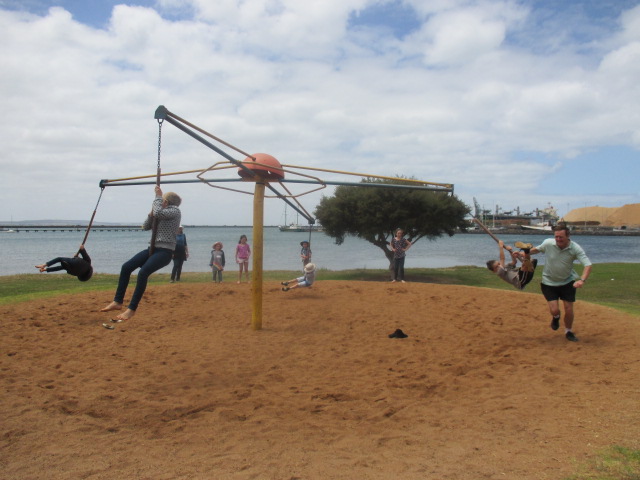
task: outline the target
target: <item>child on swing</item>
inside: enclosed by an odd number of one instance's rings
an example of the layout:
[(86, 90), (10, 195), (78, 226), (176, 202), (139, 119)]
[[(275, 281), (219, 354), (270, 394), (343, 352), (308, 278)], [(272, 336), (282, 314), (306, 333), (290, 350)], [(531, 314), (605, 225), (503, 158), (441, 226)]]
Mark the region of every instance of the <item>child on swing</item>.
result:
[[(77, 277), (79, 281), (86, 282), (91, 278), (93, 271), (91, 264), (91, 260), (83, 245), (80, 245), (78, 253), (73, 258), (65, 257), (57, 257), (43, 264), (34, 266), (41, 272), (48, 272), (64, 270), (69, 274)], [(60, 265), (53, 267), (55, 263), (60, 263)], [(78, 255), (82, 255), (80, 259)]]
[(287, 281), (281, 282), (281, 285), (283, 285), (282, 291), (288, 291), (295, 288), (302, 287), (311, 287), (315, 280), (315, 273), (316, 267), (314, 263), (307, 263), (304, 267), (304, 275), (300, 277)]
[[(516, 242), (515, 247), (520, 248), (524, 255), (524, 259), (520, 268), (516, 268), (518, 256), (510, 246), (505, 246), (503, 241), (498, 240), (500, 260), (489, 260), (486, 264), (488, 269), (493, 272), (506, 282), (512, 285), (522, 291), (525, 287), (533, 278), (537, 264), (537, 259), (531, 260), (530, 255), (531, 244), (526, 244), (522, 242)], [(509, 264), (505, 264), (505, 259), (504, 248), (511, 254), (512, 260)]]

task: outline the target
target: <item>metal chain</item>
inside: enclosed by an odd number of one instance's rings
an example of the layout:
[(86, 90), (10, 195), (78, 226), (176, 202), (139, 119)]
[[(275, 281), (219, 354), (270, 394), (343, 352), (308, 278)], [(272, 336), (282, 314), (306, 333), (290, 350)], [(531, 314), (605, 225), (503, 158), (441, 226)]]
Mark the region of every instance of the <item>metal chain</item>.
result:
[[(158, 119), (159, 130), (158, 133), (158, 147), (157, 166), (156, 187), (160, 186), (161, 164), (161, 150), (162, 128), (163, 119)], [(152, 233), (149, 250), (149, 254), (152, 255), (155, 250), (155, 244), (158, 226), (158, 221), (156, 216), (154, 215), (152, 225)]]
[(161, 166), (161, 150), (162, 130), (162, 126), (164, 119), (158, 119), (159, 130), (158, 137), (158, 144), (157, 165), (157, 170), (159, 173)]

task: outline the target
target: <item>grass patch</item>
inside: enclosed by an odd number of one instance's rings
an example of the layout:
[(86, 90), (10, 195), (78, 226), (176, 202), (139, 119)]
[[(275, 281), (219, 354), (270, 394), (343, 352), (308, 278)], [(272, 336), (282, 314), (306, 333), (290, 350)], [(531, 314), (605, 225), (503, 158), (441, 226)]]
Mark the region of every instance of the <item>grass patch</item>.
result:
[[(27, 274), (8, 276), (0, 276), (0, 305), (68, 294), (92, 291), (115, 290), (118, 275), (108, 274), (95, 274), (89, 282), (79, 282), (75, 277), (64, 274)], [(640, 315), (640, 282), (638, 282), (638, 264), (618, 263), (596, 264), (588, 282), (579, 292), (578, 299), (603, 305), (636, 315)], [(511, 286), (481, 267), (461, 266), (452, 268), (430, 269), (406, 269), (406, 279), (411, 282), (447, 284), (472, 286), (506, 290), (515, 290)], [(389, 272), (385, 269), (359, 269), (340, 271), (320, 269), (317, 274), (318, 280), (371, 281), (389, 282)], [(263, 278), (267, 281), (290, 279), (300, 275), (300, 271), (264, 271)], [(201, 283), (211, 281), (211, 274), (207, 272), (182, 274), (182, 283)], [(149, 285), (167, 284), (169, 280), (169, 273), (151, 275)], [(539, 293), (540, 274), (525, 290), (530, 293)], [(236, 271), (226, 272), (225, 282), (236, 282), (237, 275)]]
[(569, 477), (565, 480), (640, 480), (640, 450), (627, 448), (619, 446), (614, 446), (609, 448), (585, 464), (579, 467), (579, 473)]

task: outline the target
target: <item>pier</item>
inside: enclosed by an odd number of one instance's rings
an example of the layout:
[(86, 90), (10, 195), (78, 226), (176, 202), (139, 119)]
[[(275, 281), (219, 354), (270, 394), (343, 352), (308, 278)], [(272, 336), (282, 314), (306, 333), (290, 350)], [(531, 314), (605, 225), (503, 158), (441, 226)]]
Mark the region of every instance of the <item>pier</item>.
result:
[[(0, 224), (0, 233), (22, 233), (63, 232), (85, 232), (88, 225), (71, 224), (49, 225), (9, 224)], [(592, 225), (584, 225), (569, 225), (572, 235), (625, 236), (640, 236), (640, 228), (633, 228), (623, 229), (606, 226)], [(519, 225), (510, 225), (497, 227), (489, 226), (490, 230), (497, 235), (503, 234), (529, 236), (527, 235), (542, 236), (553, 236), (553, 232), (549, 230), (538, 230), (526, 229)], [(127, 224), (115, 225), (92, 225), (91, 232), (119, 232), (126, 231), (145, 232), (140, 225)], [(251, 226), (225, 225), (185, 225), (185, 229), (204, 228), (237, 228), (242, 227), (251, 228)], [(485, 233), (478, 228), (471, 227), (464, 233), (475, 234)], [(265, 228), (279, 228), (275, 226), (265, 226)]]
[[(86, 225), (31, 225), (26, 224), (22, 225), (0, 225), (0, 232), (5, 233), (18, 233), (41, 232), (66, 232), (82, 232), (86, 231), (87, 227)], [(91, 227), (91, 231), (96, 232), (127, 231), (144, 231), (140, 225), (95, 225)]]

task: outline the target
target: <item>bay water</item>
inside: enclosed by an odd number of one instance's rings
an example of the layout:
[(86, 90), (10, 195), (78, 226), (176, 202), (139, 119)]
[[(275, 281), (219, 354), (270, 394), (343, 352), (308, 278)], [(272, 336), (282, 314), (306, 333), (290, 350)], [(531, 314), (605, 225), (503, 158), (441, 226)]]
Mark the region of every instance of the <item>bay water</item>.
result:
[[(0, 233), (0, 275), (38, 273), (34, 266), (59, 256), (70, 257), (74, 255), (84, 236), (84, 231), (42, 231), (35, 232)], [(486, 234), (458, 234), (451, 237), (445, 236), (432, 241), (422, 238), (407, 253), (406, 268), (441, 268), (466, 265), (484, 266), (486, 261), (498, 257), (497, 243)], [(334, 239), (321, 232), (314, 232), (311, 236), (312, 260), (318, 267), (333, 270), (366, 269), (384, 269), (389, 266), (382, 250), (361, 239), (348, 236), (342, 245), (336, 245)], [(127, 231), (105, 231), (95, 230), (90, 233), (86, 246), (96, 273), (118, 274), (122, 263), (147, 246), (150, 238), (150, 232), (141, 230)], [(213, 243), (220, 240), (224, 245), (227, 274), (238, 270), (234, 260), (235, 248), (242, 234), (246, 234), (252, 247), (252, 227), (209, 227), (185, 228), (190, 255), (183, 267), (183, 272), (207, 272)], [(583, 247), (593, 263), (640, 263), (640, 236), (602, 236), (576, 235), (571, 238)], [(277, 227), (265, 227), (264, 232), (264, 254), (263, 269), (268, 270), (301, 270), (300, 241), (309, 240), (309, 232), (280, 232)], [(505, 243), (512, 245), (519, 240), (538, 245), (547, 235), (501, 235)], [(159, 271), (166, 273), (172, 271), (170, 265)], [(544, 264), (544, 255), (538, 255), (540, 263)]]

